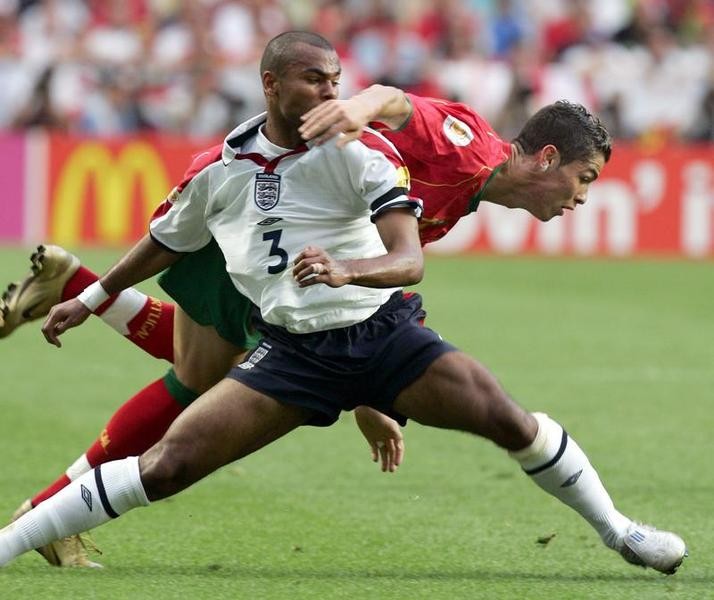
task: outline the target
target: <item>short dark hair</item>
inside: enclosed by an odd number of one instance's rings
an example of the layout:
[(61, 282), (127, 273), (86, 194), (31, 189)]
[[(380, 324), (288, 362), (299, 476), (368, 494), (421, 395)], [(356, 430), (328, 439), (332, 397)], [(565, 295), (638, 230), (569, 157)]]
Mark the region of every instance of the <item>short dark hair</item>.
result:
[(285, 72), (287, 68), (297, 57), (294, 51), (295, 44), (306, 44), (334, 52), (335, 50), (331, 43), (323, 37), (315, 33), (304, 31), (288, 31), (278, 35), (269, 41), (263, 53), (260, 64), (260, 74), (269, 71), (281, 76)]
[(526, 154), (533, 154), (548, 144), (552, 144), (558, 149), (562, 164), (567, 164), (576, 160), (587, 160), (600, 153), (604, 156), (605, 162), (609, 160), (612, 148), (612, 140), (607, 130), (598, 117), (589, 112), (584, 106), (564, 100), (560, 100), (542, 108), (528, 120), (514, 141), (521, 147)]

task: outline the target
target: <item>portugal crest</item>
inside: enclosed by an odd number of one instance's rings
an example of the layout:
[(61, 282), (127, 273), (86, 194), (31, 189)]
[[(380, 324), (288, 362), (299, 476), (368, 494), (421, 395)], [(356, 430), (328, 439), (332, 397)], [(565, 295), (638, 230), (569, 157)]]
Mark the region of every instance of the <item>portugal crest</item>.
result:
[(462, 121), (450, 115), (446, 117), (443, 123), (443, 130), (447, 138), (454, 144), (458, 146), (466, 146), (474, 139), (474, 135), (468, 125)]
[(280, 184), (281, 176), (273, 173), (257, 173), (255, 182), (254, 199), (256, 205), (261, 209), (266, 211), (270, 210), (276, 206), (279, 200), (280, 192)]

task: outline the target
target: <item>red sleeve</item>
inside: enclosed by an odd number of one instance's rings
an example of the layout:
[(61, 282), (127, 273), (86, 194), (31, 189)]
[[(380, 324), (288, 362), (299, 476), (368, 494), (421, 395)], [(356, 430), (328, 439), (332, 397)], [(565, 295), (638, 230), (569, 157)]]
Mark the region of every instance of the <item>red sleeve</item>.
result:
[(221, 143), (210, 148), (193, 156), (192, 161), (187, 169), (178, 185), (174, 187), (168, 196), (155, 210), (150, 220), (151, 221), (166, 214), (181, 193), (192, 179), (201, 171), (208, 166), (221, 159), (222, 154), (223, 144)]

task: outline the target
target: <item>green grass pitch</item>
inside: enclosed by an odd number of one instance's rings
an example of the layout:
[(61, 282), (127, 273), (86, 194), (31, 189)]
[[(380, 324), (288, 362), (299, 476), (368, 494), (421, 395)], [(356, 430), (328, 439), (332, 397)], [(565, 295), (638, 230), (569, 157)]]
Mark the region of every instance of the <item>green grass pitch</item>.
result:
[[(674, 578), (632, 567), (601, 545), (595, 533), (571, 511), (538, 490), (506, 455), (487, 442), (464, 434), (431, 430), (410, 423), (405, 432), (407, 447), (404, 464), (396, 475), (382, 474), (369, 459), (369, 451), (348, 414), (330, 429), (304, 428), (250, 457), (227, 467), (176, 497), (130, 514), (94, 532), (94, 540), (104, 551), (102, 571), (50, 569), (36, 553), (28, 553), (0, 571), (0, 598), (127, 598), (456, 599), (693, 599), (714, 598), (714, 539), (712, 450), (714, 370), (714, 280), (711, 262), (574, 260), (480, 257), (428, 259), (426, 280), (418, 286), (429, 312), (427, 324), (490, 367), (514, 397), (529, 409), (545, 411), (561, 421), (589, 455), (621, 511), (637, 519), (679, 532), (689, 544), (690, 556)], [(0, 512), (8, 517), (21, 501), (53, 480), (89, 445), (114, 409), (139, 388), (164, 374), (166, 365), (139, 352), (97, 321), (67, 335), (61, 351), (45, 343), (36, 325), (27, 326), (0, 343), (0, 446), (3, 458)], [(0, 249), (0, 283), (16, 279), (27, 270), (29, 249)], [(119, 255), (118, 251), (80, 250), (86, 265), (103, 270)]]

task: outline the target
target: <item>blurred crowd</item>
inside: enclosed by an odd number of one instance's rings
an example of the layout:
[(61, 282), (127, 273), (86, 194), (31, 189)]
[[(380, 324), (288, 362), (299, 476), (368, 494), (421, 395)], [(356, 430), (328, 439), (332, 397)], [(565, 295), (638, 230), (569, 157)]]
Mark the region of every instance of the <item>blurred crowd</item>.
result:
[(343, 98), (374, 82), (393, 84), (420, 94), (452, 98), (472, 105), (505, 137), (513, 136), (527, 116), (538, 107), (561, 97), (581, 102), (600, 114), (618, 139), (714, 140), (714, 0), (0, 0), (0, 130), (14, 130), (41, 127), (94, 135), (132, 134), (141, 131), (159, 131), (199, 137), (218, 137), (241, 120), (261, 110), (263, 102), (257, 63), (266, 40), (287, 29), (309, 29), (323, 34), (336, 46), (343, 62), (342, 94)]

